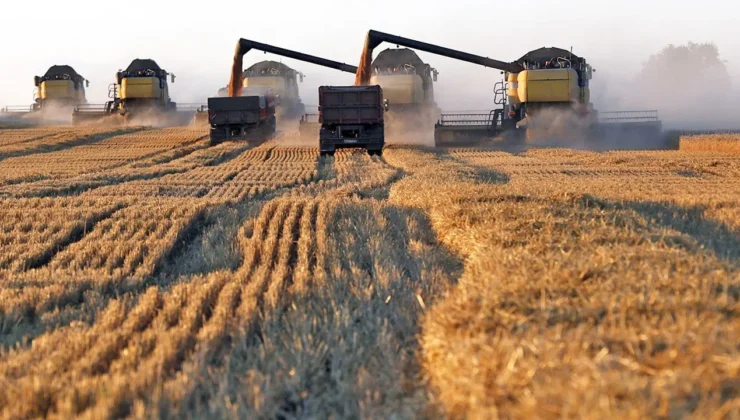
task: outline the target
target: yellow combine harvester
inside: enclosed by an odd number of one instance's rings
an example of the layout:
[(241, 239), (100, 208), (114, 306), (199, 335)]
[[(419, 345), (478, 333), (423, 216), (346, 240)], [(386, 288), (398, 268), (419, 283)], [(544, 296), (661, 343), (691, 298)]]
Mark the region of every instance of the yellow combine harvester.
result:
[(173, 84), (176, 76), (164, 70), (152, 59), (134, 59), (127, 68), (116, 73), (116, 83), (109, 85), (109, 101), (104, 104), (92, 104), (79, 105), (73, 112), (73, 123), (77, 124), (94, 121), (105, 121), (112, 117), (120, 117), (119, 122), (131, 121), (135, 123), (146, 123), (150, 121), (161, 121), (168, 125), (172, 124), (179, 125), (192, 118), (195, 108), (191, 106), (178, 108), (177, 104), (170, 99), (168, 77)]
[[(271, 94), (276, 96), (280, 102), (276, 112), (279, 119), (298, 120), (305, 114), (305, 107), (300, 98), (298, 83), (303, 82), (305, 75), (280, 62), (267, 60), (256, 63), (243, 71), (243, 87), (242, 96)], [(206, 104), (197, 109), (195, 123), (208, 123), (208, 109)], [(217, 97), (228, 97), (228, 86), (218, 90)]]
[(377, 57), (372, 61), (372, 74), (369, 85), (380, 85), (383, 90), (383, 95), (390, 105), (386, 123), (389, 132), (401, 135), (417, 132), (424, 128), (430, 128), (439, 119), (441, 112), (435, 101), (433, 83), (437, 81), (438, 71), (423, 61), (413, 50), (405, 48), (389, 48), (379, 53)]
[(1, 112), (5, 117), (22, 117), (32, 114), (43, 114), (43, 110), (53, 110), (60, 115), (71, 115), (75, 106), (86, 103), (85, 88), (89, 86), (89, 81), (77, 73), (70, 65), (55, 65), (50, 67), (44, 75), (34, 77), (34, 101), (32, 105), (4, 107)]

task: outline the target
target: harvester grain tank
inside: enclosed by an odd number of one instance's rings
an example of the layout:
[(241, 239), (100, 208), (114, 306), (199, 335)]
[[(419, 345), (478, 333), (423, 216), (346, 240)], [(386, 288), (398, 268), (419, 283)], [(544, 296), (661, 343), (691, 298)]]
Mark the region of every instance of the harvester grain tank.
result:
[(235, 97), (214, 97), (208, 98), (208, 122), (210, 126), (210, 139), (212, 143), (216, 143), (227, 140), (245, 140), (259, 143), (268, 139), (276, 132), (276, 118), (275, 114), (278, 101), (276, 97), (270, 93)]
[(35, 87), (34, 94), (34, 101), (33, 105), (15, 106), (9, 106), (2, 109), (2, 113), (7, 116), (14, 116), (18, 117), (50, 108), (65, 110), (71, 115), (74, 107), (79, 104), (86, 104), (85, 88), (89, 86), (89, 81), (79, 74), (70, 65), (52, 65), (43, 76), (34, 76), (34, 83)]
[(632, 111), (630, 113), (644, 115), (636, 126), (633, 118), (623, 118), (618, 114), (602, 113), (602, 117), (609, 120), (608, 124), (598, 119), (598, 115), (590, 101), (589, 82), (594, 71), (584, 58), (579, 57), (568, 50), (557, 48), (543, 48), (529, 52), (516, 61), (510, 62), (500, 61), (431, 44), (371, 30), (367, 36), (356, 83), (361, 84), (370, 83), (373, 73), (370, 61), (374, 48), (385, 42), (500, 70), (506, 78), (494, 86), (494, 102), (502, 107), (487, 114), (442, 114), (435, 126), (435, 144), (439, 146), (468, 144), (471, 138), (488, 139), (507, 132), (525, 133), (529, 137), (542, 129), (548, 129), (537, 118), (551, 114), (556, 114), (570, 121), (568, 129), (581, 129), (593, 140), (605, 131), (633, 127), (651, 134), (661, 131), (660, 123), (654, 111)]
[(333, 155), (337, 148), (365, 148), (370, 155), (381, 155), (385, 140), (384, 112), (388, 109), (388, 102), (384, 100), (382, 87), (376, 85), (369, 86), (320, 86), (319, 91), (319, 121), (321, 125), (319, 137), (321, 155)]
[[(170, 99), (168, 79), (174, 84), (175, 76), (160, 67), (153, 59), (136, 59), (124, 70), (119, 70), (116, 74), (116, 82), (110, 85), (108, 95), (111, 100), (104, 104), (86, 105), (80, 105), (74, 110), (73, 122), (77, 123), (120, 115), (126, 120), (136, 117), (176, 117), (178, 109), (177, 104)], [(193, 114), (195, 109), (185, 111)]]

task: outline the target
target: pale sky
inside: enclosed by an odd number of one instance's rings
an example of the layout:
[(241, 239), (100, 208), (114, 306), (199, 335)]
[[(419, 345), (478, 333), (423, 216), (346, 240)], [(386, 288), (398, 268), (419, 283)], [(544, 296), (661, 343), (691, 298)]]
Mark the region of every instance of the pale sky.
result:
[[(235, 44), (241, 37), (357, 65), (367, 29), (373, 29), (506, 61), (513, 61), (529, 51), (544, 46), (573, 47), (574, 53), (584, 57), (598, 70), (591, 88), (595, 103), (607, 94), (626, 94), (615, 81), (633, 78), (644, 60), (668, 44), (714, 41), (728, 64), (736, 89), (740, 84), (740, 7), (736, 1), (583, 1), (509, 1), (457, 0), (453, 1), (415, 0), (370, 0), (365, 8), (350, 0), (274, 1), (223, 1), (137, 2), (77, 0), (67, 1), (3, 1), (0, 24), (0, 106), (31, 104), (34, 75), (42, 75), (52, 64), (69, 64), (90, 81), (87, 96), (90, 103), (103, 103), (116, 71), (127, 66), (133, 58), (151, 58), (178, 77), (169, 92), (174, 102), (202, 102), (227, 83)], [(443, 110), (481, 109), (493, 107), (492, 85), (501, 78), (497, 71), (420, 52), (419, 56), (441, 72), (435, 88), (436, 98)], [(354, 76), (285, 58), (281, 61), (308, 75), (299, 88), (305, 104), (315, 104), (317, 87), (322, 84), (351, 84)], [(259, 60), (281, 58), (252, 51), (245, 58), (245, 67)]]

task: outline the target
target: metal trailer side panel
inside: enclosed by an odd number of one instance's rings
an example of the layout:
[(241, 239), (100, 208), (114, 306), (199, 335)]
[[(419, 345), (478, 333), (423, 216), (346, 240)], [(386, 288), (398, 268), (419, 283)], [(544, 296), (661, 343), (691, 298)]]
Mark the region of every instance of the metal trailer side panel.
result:
[(209, 109), (209, 123), (212, 125), (235, 125), (254, 124), (259, 123), (261, 119), (259, 111), (249, 110), (225, 111), (227, 110), (213, 110)]
[(266, 102), (264, 96), (244, 96), (240, 97), (214, 97), (208, 98), (208, 110), (225, 111), (232, 111), (253, 110), (258, 111), (266, 107)]

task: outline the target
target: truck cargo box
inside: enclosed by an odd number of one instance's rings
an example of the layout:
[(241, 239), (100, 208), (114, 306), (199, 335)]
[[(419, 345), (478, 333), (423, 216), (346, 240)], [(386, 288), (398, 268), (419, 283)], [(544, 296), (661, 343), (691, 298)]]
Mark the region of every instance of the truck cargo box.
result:
[(320, 122), (325, 125), (340, 124), (383, 124), (384, 113), (382, 88), (376, 84), (372, 86), (323, 86), (319, 87)]

